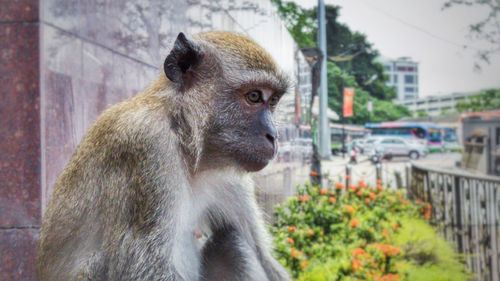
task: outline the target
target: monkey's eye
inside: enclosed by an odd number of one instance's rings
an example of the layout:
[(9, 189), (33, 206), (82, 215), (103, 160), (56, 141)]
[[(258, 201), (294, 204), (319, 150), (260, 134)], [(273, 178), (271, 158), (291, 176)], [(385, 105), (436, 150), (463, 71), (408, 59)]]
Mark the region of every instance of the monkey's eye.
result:
[(246, 98), (249, 102), (253, 103), (257, 103), (261, 101), (262, 97), (262, 93), (260, 91), (256, 90), (254, 91), (252, 91), (246, 94)]
[(278, 103), (280, 99), (281, 98), (277, 95), (273, 95), (269, 101), (269, 105), (274, 106), (276, 106)]

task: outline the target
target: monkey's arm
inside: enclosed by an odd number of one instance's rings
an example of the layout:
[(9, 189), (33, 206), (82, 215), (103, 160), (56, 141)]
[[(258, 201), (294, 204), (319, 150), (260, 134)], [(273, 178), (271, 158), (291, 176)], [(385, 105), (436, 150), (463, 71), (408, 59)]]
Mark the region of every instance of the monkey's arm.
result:
[(247, 219), (250, 231), (255, 243), (258, 259), (260, 259), (262, 265), (268, 276), (269, 280), (276, 281), (280, 281), (291, 280), (288, 273), (280, 263), (273, 257), (272, 253), (273, 249), (272, 244), (272, 239), (267, 230), (260, 210), (255, 201), (255, 198), (252, 196), (248, 203), (248, 204), (252, 205), (256, 212), (250, 212)]
[(291, 280), (288, 273), (284, 268), (272, 255), (272, 249), (271, 238), (267, 230), (259, 208), (257, 205), (254, 195), (253, 183), (249, 180), (244, 179), (237, 183), (224, 193), (221, 198), (227, 197), (227, 202), (231, 202), (232, 210), (227, 210), (223, 213), (232, 213), (233, 215), (230, 219), (231, 223), (235, 226), (242, 240), (249, 245), (249, 248), (253, 250), (257, 259), (264, 270), (269, 280), (274, 281), (280, 281)]

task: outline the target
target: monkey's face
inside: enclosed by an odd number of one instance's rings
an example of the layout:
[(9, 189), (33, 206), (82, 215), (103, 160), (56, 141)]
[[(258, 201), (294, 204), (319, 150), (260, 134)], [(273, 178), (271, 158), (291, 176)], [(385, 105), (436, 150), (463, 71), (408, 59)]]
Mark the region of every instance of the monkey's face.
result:
[(217, 102), (212, 128), (207, 141), (207, 150), (213, 152), (248, 171), (257, 171), (263, 169), (275, 155), (277, 151), (277, 132), (272, 119), (272, 115), (282, 95), (269, 88), (263, 87), (246, 87), (222, 98), (226, 101)]

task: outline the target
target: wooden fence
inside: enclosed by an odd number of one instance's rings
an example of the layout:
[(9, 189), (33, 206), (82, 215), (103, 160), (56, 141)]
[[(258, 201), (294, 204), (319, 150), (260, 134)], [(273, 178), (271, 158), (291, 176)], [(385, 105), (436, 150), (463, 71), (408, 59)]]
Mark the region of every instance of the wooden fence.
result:
[(500, 275), (500, 178), (496, 177), (477, 175), (464, 172), (442, 170), (425, 167), (413, 164), (411, 168), (411, 175), (409, 179), (408, 192), (410, 199), (420, 199), (432, 205), (432, 216), (431, 221), (437, 225), (443, 235), (448, 241), (452, 241), (457, 251), (464, 255), (467, 265), (475, 275), (474, 280), (500, 281)]

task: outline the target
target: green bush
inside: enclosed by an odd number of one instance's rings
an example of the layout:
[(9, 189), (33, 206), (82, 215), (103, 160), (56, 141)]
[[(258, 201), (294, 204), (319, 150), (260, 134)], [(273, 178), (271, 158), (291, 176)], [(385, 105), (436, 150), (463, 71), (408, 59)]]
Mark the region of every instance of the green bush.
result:
[(402, 249), (403, 253), (401, 262), (402, 270), (407, 276), (407, 280), (418, 281), (425, 281), (429, 280), (442, 281), (466, 280), (472, 277), (470, 273), (466, 270), (454, 251), (446, 240), (438, 236), (434, 228), (430, 226), (427, 222), (421, 219), (408, 217), (404, 219), (405, 225), (394, 237), (394, 244)]
[[(376, 188), (370, 188), (362, 180), (357, 185), (352, 185), (346, 188), (343, 184), (337, 183), (326, 190), (308, 185), (297, 189), (299, 194), (276, 208), (276, 221), (270, 229), (274, 236), (274, 242), (279, 261), (289, 269), (295, 279), (308, 281), (325, 280), (414, 280), (413, 276), (425, 273), (427, 280), (465, 280), (469, 276), (449, 245), (442, 239), (437, 239), (435, 231), (422, 219), (430, 216), (430, 206), (420, 203), (408, 202), (403, 192), (388, 191), (379, 183)], [(432, 279), (435, 272), (439, 278), (442, 275), (453, 276), (453, 279)]]

